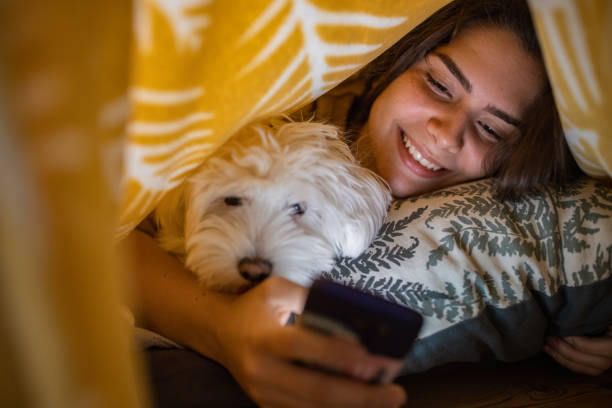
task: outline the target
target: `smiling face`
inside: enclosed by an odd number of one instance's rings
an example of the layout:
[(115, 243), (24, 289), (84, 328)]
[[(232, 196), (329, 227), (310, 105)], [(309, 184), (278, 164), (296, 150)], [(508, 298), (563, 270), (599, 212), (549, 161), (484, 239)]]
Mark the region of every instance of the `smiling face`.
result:
[(486, 176), (484, 162), (487, 153), (500, 140), (513, 141), (521, 136), (521, 120), (529, 106), (544, 86), (544, 74), (542, 65), (524, 50), (515, 35), (510, 30), (494, 27), (476, 27), (463, 30), (448, 44), (436, 49), (396, 78), (375, 100), (360, 136), (370, 148), (371, 161), (376, 170), (389, 184), (395, 197), (404, 197), (418, 194)]

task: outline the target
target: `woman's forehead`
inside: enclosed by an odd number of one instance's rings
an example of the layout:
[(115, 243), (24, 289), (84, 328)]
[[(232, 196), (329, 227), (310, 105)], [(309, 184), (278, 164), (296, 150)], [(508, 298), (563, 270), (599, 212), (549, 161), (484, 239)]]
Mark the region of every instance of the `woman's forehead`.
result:
[(436, 49), (432, 54), (438, 57), (441, 65), (453, 75), (464, 88), (470, 88), (470, 92), (476, 97), (488, 99), (490, 103), (503, 104), (504, 110), (510, 110), (514, 115), (522, 116), (524, 110), (537, 96), (544, 85), (545, 72), (541, 62), (524, 49), (518, 37), (508, 29), (497, 27), (473, 27), (461, 31), (454, 37), (452, 41)]

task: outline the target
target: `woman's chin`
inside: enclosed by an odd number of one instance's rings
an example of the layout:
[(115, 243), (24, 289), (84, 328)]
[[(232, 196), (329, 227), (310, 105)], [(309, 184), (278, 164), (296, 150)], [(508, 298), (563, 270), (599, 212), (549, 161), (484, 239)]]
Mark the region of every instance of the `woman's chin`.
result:
[[(420, 179), (411, 175), (413, 177), (408, 177), (404, 174), (403, 177), (399, 176), (391, 177), (386, 179), (388, 182), (392, 192), (392, 195), (396, 198), (403, 198), (416, 196), (437, 190), (446, 186), (450, 185), (440, 180), (424, 179)], [(396, 175), (401, 173), (397, 171)]]
[(429, 190), (423, 186), (415, 185), (415, 183), (407, 183), (406, 180), (394, 180), (389, 183), (392, 193), (395, 198), (404, 198), (419, 195)]

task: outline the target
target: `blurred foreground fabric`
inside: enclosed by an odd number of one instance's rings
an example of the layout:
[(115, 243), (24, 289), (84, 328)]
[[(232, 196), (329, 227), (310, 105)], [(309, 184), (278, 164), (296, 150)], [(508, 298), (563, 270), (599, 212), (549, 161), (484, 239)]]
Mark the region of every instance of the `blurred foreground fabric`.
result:
[(130, 327), (121, 315), (119, 262), (112, 249), (119, 190), (124, 127), (128, 112), (126, 94), (129, 69), (130, 3), (122, 1), (40, 1), (0, 1), (0, 183), (2, 194), (0, 207), (0, 407), (130, 407), (148, 405), (130, 347)]

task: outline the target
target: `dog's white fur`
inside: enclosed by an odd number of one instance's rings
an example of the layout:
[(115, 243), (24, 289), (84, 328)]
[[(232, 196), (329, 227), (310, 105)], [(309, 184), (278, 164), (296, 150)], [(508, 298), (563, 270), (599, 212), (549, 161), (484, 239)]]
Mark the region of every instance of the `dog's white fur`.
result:
[(178, 255), (208, 289), (239, 293), (254, 285), (239, 274), (238, 265), (242, 259), (264, 259), (272, 268), (272, 273), (306, 286), (322, 272), (330, 270), (338, 256), (356, 257), (365, 250), (377, 233), (385, 216), (391, 197), (387, 184), (376, 174), (358, 164), (334, 126), (311, 122), (297, 122), (278, 125), (260, 125), (247, 127), (223, 146), (196, 171), (183, 185), (167, 194), (155, 211), (159, 229), (158, 240), (165, 249)]

